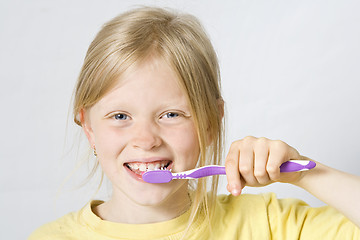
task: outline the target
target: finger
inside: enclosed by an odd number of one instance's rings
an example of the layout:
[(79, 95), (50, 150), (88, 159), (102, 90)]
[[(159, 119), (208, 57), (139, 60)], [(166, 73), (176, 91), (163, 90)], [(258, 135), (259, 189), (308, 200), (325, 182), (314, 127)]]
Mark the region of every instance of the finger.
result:
[(253, 148), (248, 147), (244, 147), (240, 150), (239, 165), (239, 171), (241, 175), (241, 177), (245, 180), (246, 184), (250, 186), (257, 185), (257, 181), (254, 175), (254, 153)]
[(239, 162), (239, 152), (237, 147), (236, 146), (235, 148), (233, 143), (231, 147), (225, 161), (225, 168), (228, 184), (227, 188), (229, 192), (236, 196), (240, 194), (241, 192), (242, 186), (240, 178), (240, 174), (238, 170), (239, 166), (238, 164)]
[(269, 156), (268, 161), (266, 166), (266, 170), (271, 181), (279, 181), (280, 179), (280, 166), (283, 161), (283, 156), (275, 156), (277, 155), (272, 153), (270, 154), (269, 152)]
[(260, 185), (264, 185), (269, 184), (270, 181), (270, 177), (267, 172), (267, 165), (269, 154), (269, 148), (267, 142), (264, 140), (259, 139), (259, 141), (255, 147), (254, 148), (254, 153), (255, 157), (254, 162), (254, 175), (257, 181)]
[(284, 162), (289, 160), (289, 150), (290, 150), (289, 146), (285, 143), (281, 141), (273, 141), (270, 148), (269, 153), (268, 161), (266, 167), (270, 180), (275, 181), (279, 181), (280, 177), (280, 165)]
[[(240, 188), (240, 192), (237, 192), (237, 189), (235, 193), (231, 193), (235, 196), (240, 195), (242, 191), (242, 190), (246, 185), (245, 186), (245, 181), (240, 175), (240, 181), (241, 185)], [(233, 188), (232, 190), (230, 186), (228, 183), (226, 187), (229, 192), (232, 192)]]

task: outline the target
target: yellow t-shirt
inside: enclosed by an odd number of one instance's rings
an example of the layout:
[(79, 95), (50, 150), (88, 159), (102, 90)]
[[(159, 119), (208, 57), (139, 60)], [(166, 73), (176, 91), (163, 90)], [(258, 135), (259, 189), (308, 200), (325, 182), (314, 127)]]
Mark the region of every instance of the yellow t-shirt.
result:
[[(312, 208), (303, 202), (295, 199), (277, 199), (274, 194), (265, 194), (257, 195), (246, 194), (236, 197), (229, 195), (221, 195), (217, 198), (214, 222), (212, 226), (212, 238), (206, 234), (209, 226), (202, 215), (196, 218), (185, 239), (218, 239), (224, 240), (241, 239), (257, 239), (261, 240), (272, 239), (278, 240), (307, 239), (339, 239), (343, 240), (352, 239), (360, 239), (360, 229), (333, 208), (329, 207)], [(163, 222), (148, 224), (123, 224), (106, 221), (101, 219), (92, 212), (91, 208), (102, 201), (93, 201), (79, 211), (67, 215), (53, 222), (46, 224), (38, 229), (30, 236), (29, 240), (61, 239), (102, 240), (137, 239), (174, 239), (181, 239), (186, 228), (190, 213), (189, 211), (174, 219)]]

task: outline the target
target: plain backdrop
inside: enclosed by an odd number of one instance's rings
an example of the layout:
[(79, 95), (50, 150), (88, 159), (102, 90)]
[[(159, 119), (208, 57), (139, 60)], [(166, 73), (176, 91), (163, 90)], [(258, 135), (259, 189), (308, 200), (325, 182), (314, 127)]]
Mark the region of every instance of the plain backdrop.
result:
[[(110, 187), (106, 181), (98, 194), (94, 196), (99, 180), (99, 175), (82, 188), (77, 187), (87, 175), (88, 169), (87, 164), (73, 172), (78, 162), (83, 158), (87, 142), (77, 143), (82, 139), (80, 129), (71, 120), (71, 101), (73, 88), (81, 67), (87, 48), (102, 24), (122, 12), (139, 5), (149, 5), (173, 8), (196, 15), (206, 28), (218, 54), (222, 76), (222, 92), (226, 102), (227, 122), (227, 149), (230, 142), (250, 135), (282, 140), (295, 147), (302, 154), (330, 166), (360, 176), (360, 93), (360, 0), (327, 1), (305, 0), (212, 1), (206, 0), (148, 1), (114, 0), (90, 1), (0, 0), (0, 108), (1, 112), (0, 125), (0, 183), (1, 239), (25, 239), (34, 229), (71, 211), (78, 210), (92, 198), (107, 198)], [(313, 206), (320, 206), (324, 204), (303, 190), (287, 184), (274, 184), (264, 188), (246, 188), (246, 192), (254, 193), (273, 191), (280, 197), (293, 197), (302, 199)], [(221, 177), (220, 193), (226, 193), (226, 178)]]

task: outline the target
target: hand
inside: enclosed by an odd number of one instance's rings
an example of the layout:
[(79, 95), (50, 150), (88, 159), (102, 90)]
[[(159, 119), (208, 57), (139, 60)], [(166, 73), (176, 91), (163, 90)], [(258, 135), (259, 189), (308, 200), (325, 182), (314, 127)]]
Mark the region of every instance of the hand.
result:
[(301, 159), (306, 159), (300, 155), (297, 150), (280, 140), (272, 140), (265, 138), (257, 138), (250, 136), (232, 143), (225, 162), (226, 173), (228, 182), (227, 189), (235, 196), (240, 194), (242, 189), (246, 186), (258, 187), (267, 185), (274, 182), (282, 182), (293, 183), (299, 180), (304, 172), (280, 173), (280, 165), (288, 160)]

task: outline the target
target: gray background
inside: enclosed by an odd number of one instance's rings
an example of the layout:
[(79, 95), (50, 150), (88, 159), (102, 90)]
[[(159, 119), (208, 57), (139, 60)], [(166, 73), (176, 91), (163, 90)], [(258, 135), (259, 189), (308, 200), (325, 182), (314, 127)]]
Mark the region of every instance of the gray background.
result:
[[(87, 147), (79, 129), (71, 120), (71, 100), (73, 88), (88, 46), (103, 23), (118, 14), (137, 5), (166, 6), (194, 14), (202, 21), (210, 36), (219, 56), (223, 82), (223, 93), (227, 108), (227, 143), (249, 135), (283, 140), (298, 149), (300, 153), (335, 168), (360, 175), (360, 150), (359, 146), (360, 124), (360, 67), (360, 2), (347, 0), (337, 1), (292, 0), (226, 1), (122, 1), (118, 0), (89, 1), (1, 0), (0, 5), (0, 77), (1, 81), (0, 96), (1, 117), (0, 122), (0, 181), (1, 239), (25, 239), (34, 229), (71, 211), (79, 209), (91, 198), (107, 198), (109, 186), (106, 182), (100, 192), (94, 196), (99, 180), (98, 175), (83, 188), (76, 187), (86, 177), (87, 165), (72, 173), (73, 169), (86, 154), (83, 149)], [(302, 190), (288, 184), (274, 184), (265, 188), (247, 188), (246, 192), (255, 193), (273, 191), (280, 197), (296, 197), (304, 200), (313, 206), (324, 205), (318, 200)], [(222, 178), (220, 192), (225, 193), (226, 179)]]

